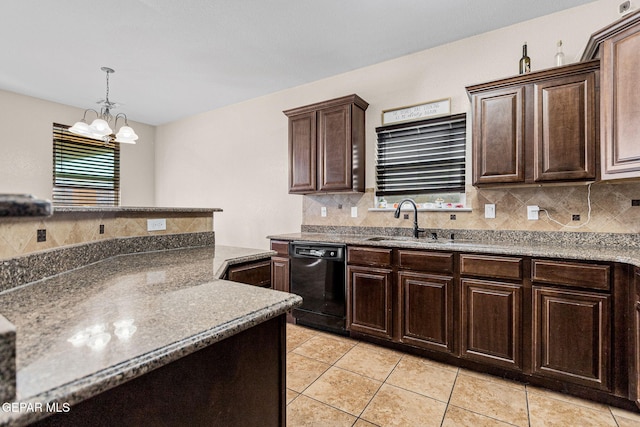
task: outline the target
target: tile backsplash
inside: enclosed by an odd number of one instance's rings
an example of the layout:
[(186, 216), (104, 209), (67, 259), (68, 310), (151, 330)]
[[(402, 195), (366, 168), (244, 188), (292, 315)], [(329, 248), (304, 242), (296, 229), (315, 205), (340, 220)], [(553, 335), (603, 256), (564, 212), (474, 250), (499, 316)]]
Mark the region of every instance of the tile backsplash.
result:
[[(499, 188), (491, 189), (479, 189), (467, 185), (466, 192), (467, 205), (472, 211), (420, 211), (418, 217), (420, 228), (456, 229), (549, 231), (619, 233), (640, 233), (640, 206), (632, 206), (632, 200), (640, 200), (640, 183), (635, 182), (616, 183), (593, 183), (590, 191), (588, 185), (573, 185)], [(413, 227), (413, 213), (409, 214), (409, 219), (395, 219), (392, 211), (369, 211), (374, 205), (374, 189), (368, 189), (365, 193), (315, 195), (303, 196), (303, 225), (324, 225), (370, 227)], [(537, 205), (548, 212), (551, 218), (561, 223), (556, 223), (549, 219), (544, 211), (539, 212), (539, 220), (527, 220), (527, 205)], [(495, 204), (496, 215), (494, 219), (485, 219), (484, 204)], [(351, 217), (351, 207), (357, 207), (358, 217)], [(321, 207), (327, 207), (327, 217), (321, 217)], [(574, 215), (580, 215), (579, 221), (572, 220)]]
[[(40, 251), (60, 247), (120, 237), (133, 237), (168, 234), (204, 232), (213, 230), (213, 216), (209, 214), (175, 213), (162, 213), (161, 217), (166, 219), (166, 230), (160, 231), (147, 231), (147, 218), (157, 218), (159, 215), (137, 214), (139, 213), (117, 214), (107, 212), (103, 213), (57, 213), (50, 217), (42, 218), (0, 218), (0, 259), (5, 259)], [(40, 243), (37, 238), (38, 230), (46, 230), (46, 241)], [(101, 224), (105, 233), (100, 234)]]

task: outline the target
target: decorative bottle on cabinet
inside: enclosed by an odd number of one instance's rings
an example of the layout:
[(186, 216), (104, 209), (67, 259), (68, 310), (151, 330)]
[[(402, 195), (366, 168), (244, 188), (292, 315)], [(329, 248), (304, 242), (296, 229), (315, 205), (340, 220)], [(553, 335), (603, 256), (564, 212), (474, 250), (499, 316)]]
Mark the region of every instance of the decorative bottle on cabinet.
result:
[(560, 66), (564, 65), (564, 54), (562, 50), (562, 40), (557, 41), (557, 52), (555, 55), (555, 60), (556, 66)]
[(527, 53), (527, 43), (525, 42), (522, 49), (522, 56), (519, 62), (519, 74), (523, 74), (528, 73), (532, 70), (531, 69), (530, 59)]

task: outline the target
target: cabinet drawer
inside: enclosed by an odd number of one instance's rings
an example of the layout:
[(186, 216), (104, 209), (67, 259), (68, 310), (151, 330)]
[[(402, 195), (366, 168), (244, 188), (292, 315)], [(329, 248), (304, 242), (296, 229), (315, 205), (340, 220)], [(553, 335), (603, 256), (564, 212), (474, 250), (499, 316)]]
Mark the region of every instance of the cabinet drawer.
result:
[(355, 247), (348, 247), (347, 252), (347, 263), (350, 264), (370, 265), (377, 266), (390, 266), (392, 261), (392, 249), (388, 248)]
[(263, 287), (271, 287), (271, 260), (265, 260), (263, 261), (234, 266), (229, 267), (227, 276), (229, 280), (243, 283)]
[(566, 262), (534, 259), (532, 262), (532, 279), (536, 282), (548, 283), (579, 287), (591, 289), (610, 290), (610, 266), (606, 265)]
[(460, 257), (460, 274), (466, 275), (518, 280), (522, 280), (522, 258), (506, 257), (497, 256), (477, 255), (462, 254)]
[(440, 273), (453, 273), (453, 253), (413, 251), (407, 250), (398, 250), (398, 266), (402, 269), (425, 271)]
[(272, 240), (271, 243), (271, 250), (274, 250), (278, 252), (278, 255), (287, 256), (288, 256), (288, 248), (289, 242), (287, 241), (282, 241)]

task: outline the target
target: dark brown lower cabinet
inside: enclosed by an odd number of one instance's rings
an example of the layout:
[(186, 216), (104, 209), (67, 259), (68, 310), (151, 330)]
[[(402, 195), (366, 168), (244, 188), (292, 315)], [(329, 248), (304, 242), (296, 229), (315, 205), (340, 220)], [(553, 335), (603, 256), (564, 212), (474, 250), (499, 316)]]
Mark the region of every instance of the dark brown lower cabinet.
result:
[(509, 369), (522, 370), (522, 285), (495, 281), (469, 279), (465, 278), (461, 280), (462, 332), (461, 340), (462, 344), (461, 357)]
[(392, 269), (357, 266), (347, 266), (348, 281), (347, 314), (347, 322), (351, 331), (391, 340), (393, 336), (393, 302)]
[(534, 374), (589, 387), (605, 390), (609, 390), (610, 331), (610, 296), (599, 293), (533, 286)]
[(271, 258), (271, 286), (273, 289), (288, 292), (290, 291), (290, 261), (288, 257), (279, 257), (275, 256)]
[(228, 280), (234, 281), (261, 287), (271, 287), (271, 263), (269, 259), (265, 260), (230, 266), (227, 271), (225, 277)]
[(635, 268), (635, 280), (630, 266), (613, 263), (578, 260), (533, 258), (524, 256), (469, 253), (448, 253), (437, 251), (375, 247), (348, 247), (348, 268), (347, 323), (353, 336), (397, 348), (478, 370), (504, 376), (578, 396), (629, 409), (640, 405), (640, 267)]
[(446, 352), (450, 353), (454, 351), (453, 320), (453, 278), (444, 276), (423, 273), (402, 271), (398, 273), (400, 309), (400, 325), (401, 332), (400, 341), (406, 344), (433, 350)]

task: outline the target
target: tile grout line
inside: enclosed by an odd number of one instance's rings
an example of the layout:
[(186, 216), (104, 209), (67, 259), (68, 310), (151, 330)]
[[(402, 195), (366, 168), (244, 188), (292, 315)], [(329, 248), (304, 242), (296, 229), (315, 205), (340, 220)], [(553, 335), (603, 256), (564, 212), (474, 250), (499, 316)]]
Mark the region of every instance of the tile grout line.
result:
[[(374, 423), (361, 417), (371, 403), (382, 387), (382, 386), (386, 384), (386, 382), (393, 372), (397, 367), (400, 362), (404, 357), (404, 355), (401, 355), (400, 359), (396, 362), (394, 366), (387, 375), (385, 379), (383, 381), (382, 380), (380, 385), (376, 391), (369, 400), (363, 409), (358, 417), (358, 419), (362, 419), (367, 422), (373, 424), (375, 424)], [(367, 378), (369, 377), (364, 377)]]
[(442, 418), (440, 426), (442, 427), (444, 423), (449, 407), (451, 403), (451, 399), (455, 388), (455, 386), (458, 380), (458, 376), (460, 375), (460, 370), (459, 367), (456, 371), (456, 376), (448, 399), (446, 403), (445, 411)]
[(527, 417), (529, 427), (531, 427), (531, 415), (529, 401), (529, 391), (527, 386), (525, 384), (525, 397), (526, 401)]

